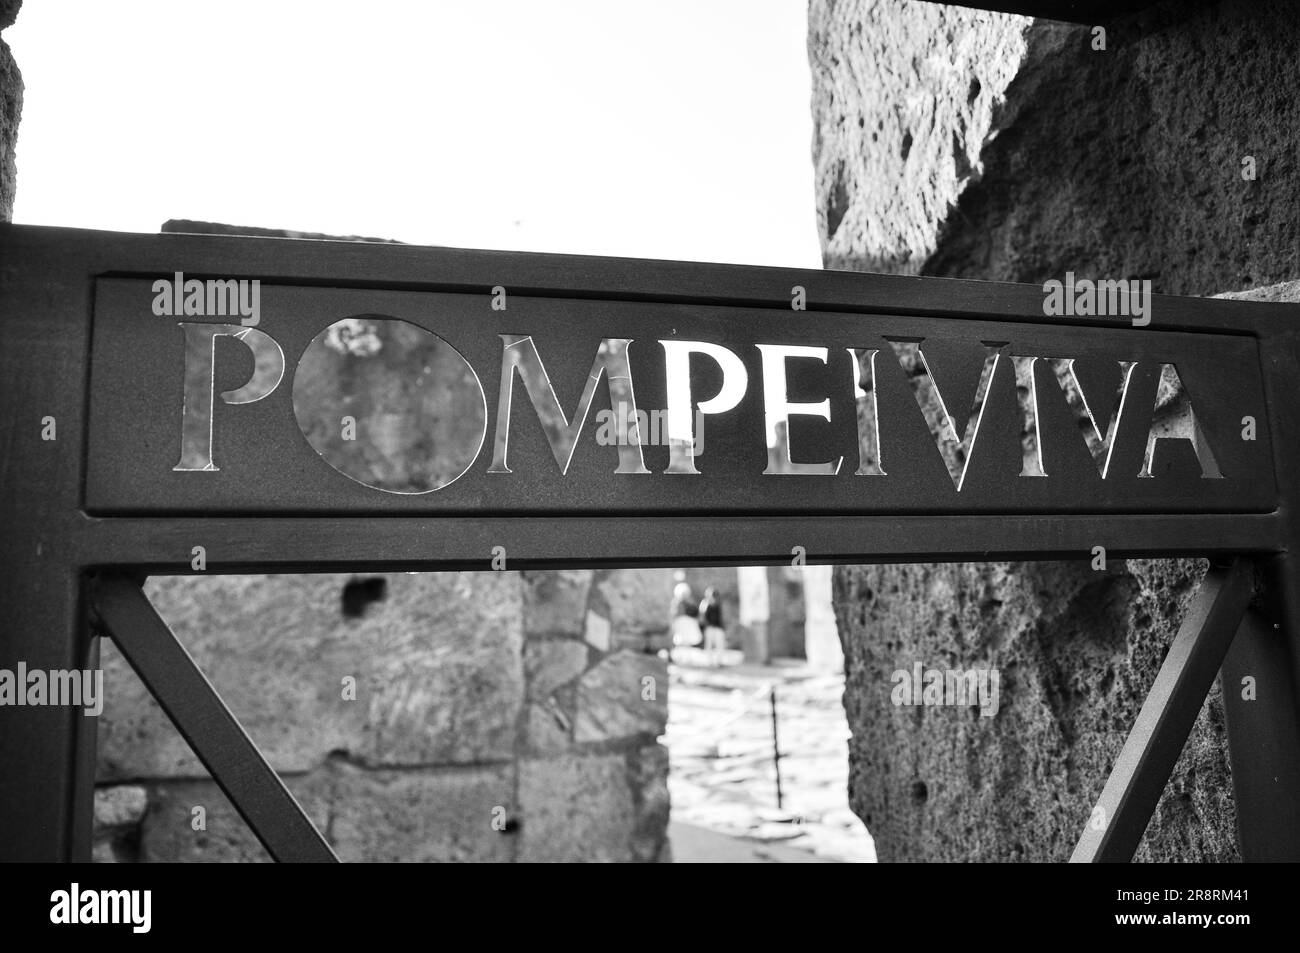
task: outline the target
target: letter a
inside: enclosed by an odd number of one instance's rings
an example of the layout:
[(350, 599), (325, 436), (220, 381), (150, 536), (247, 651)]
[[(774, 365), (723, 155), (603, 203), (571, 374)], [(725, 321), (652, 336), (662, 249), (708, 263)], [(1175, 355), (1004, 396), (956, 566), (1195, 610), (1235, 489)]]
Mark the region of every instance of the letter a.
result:
[(1222, 473), (1197, 418), (1188, 392), (1183, 385), (1173, 364), (1161, 364), (1161, 374), (1157, 393), (1156, 406), (1139, 477), (1151, 479), (1157, 442), (1161, 440), (1184, 440), (1190, 443), (1200, 466), (1202, 478), (1222, 479)]

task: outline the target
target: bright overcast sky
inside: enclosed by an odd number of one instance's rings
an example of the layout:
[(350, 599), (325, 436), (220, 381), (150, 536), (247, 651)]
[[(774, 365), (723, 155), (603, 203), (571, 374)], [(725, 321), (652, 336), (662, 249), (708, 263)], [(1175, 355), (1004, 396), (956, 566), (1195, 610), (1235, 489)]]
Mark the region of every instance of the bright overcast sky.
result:
[(235, 0), (204, 5), (158, 0), (29, 0), (5, 35), (24, 75), (26, 91), (18, 142), (15, 222), (152, 232), (170, 217), (394, 239), (424, 244), (819, 267), (810, 148), (811, 127), (804, 0), (676, 0), (649, 2), (306, 2)]

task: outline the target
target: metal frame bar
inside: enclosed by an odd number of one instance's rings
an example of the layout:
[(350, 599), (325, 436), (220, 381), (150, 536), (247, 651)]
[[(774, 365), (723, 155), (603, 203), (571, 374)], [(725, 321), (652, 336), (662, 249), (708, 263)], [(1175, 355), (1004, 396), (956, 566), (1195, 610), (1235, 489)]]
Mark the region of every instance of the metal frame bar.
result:
[(140, 588), (142, 580), (119, 575), (95, 577), (91, 581), (91, 607), (97, 622), (114, 643), (273, 859), (280, 862), (337, 862), (338, 858), (186, 650)]
[[(1300, 764), (1295, 756), (1300, 749), (1300, 726), (1297, 722), (1297, 700), (1284, 637), (1279, 627), (1253, 608), (1247, 611), (1220, 671), (1237, 818), (1238, 840), (1243, 860), (1250, 862), (1296, 861), (1300, 834), (1300, 802), (1294, 795), (1300, 788)], [(1268, 818), (1268, 825), (1249, 822), (1258, 818)]]
[[(676, 566), (685, 559), (696, 565), (787, 564), (792, 545), (804, 545), (809, 562), (851, 564), (1014, 559), (1078, 559), (1103, 542), (1110, 558), (1227, 556), (1275, 551), (1282, 546), (1284, 527), (1276, 514), (1118, 515), (998, 516), (640, 516), (623, 514), (486, 518), (378, 516), (337, 517), (75, 518), (72, 545), (86, 567), (123, 567), (153, 574), (191, 574), (191, 546), (206, 544), (208, 573), (445, 570), (486, 569), (494, 544), (509, 539), (511, 568)], [(555, 558), (555, 541), (569, 535), (584, 539), (582, 557)], [(684, 537), (699, 540), (685, 553), (682, 546)]]

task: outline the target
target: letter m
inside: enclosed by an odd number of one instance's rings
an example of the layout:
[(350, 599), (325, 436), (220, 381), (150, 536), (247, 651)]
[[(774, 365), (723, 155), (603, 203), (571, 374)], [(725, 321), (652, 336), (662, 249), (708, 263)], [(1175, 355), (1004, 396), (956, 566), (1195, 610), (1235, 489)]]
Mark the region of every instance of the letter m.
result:
[(507, 460), (514, 378), (516, 370), (540, 422), (561, 473), (567, 473), (581, 431), (589, 412), (597, 385), (602, 375), (606, 377), (619, 435), (618, 446), (619, 464), (614, 473), (650, 473), (644, 464), (629, 361), (627, 354), (631, 339), (602, 339), (572, 419), (565, 416), (531, 336), (500, 333), (503, 349), (494, 452), (488, 473), (510, 473)]
[(947, 704), (951, 706), (969, 706), (974, 704), (978, 698), (979, 674), (978, 670), (972, 669), (964, 672), (960, 670), (950, 670), (946, 672), (946, 684)]
[(126, 890), (113, 891), (104, 889), (100, 894), (101, 898), (101, 922), (113, 924), (130, 922), (133, 908), (130, 892)]
[(1098, 306), (1097, 313), (1112, 316), (1129, 314), (1129, 282), (1112, 279), (1097, 280), (1096, 286)]
[(239, 286), (237, 281), (232, 279), (209, 280), (206, 285), (206, 316), (220, 316), (235, 315), (240, 313), (239, 302)]
[(50, 697), (59, 704), (76, 706), (82, 704), (81, 681), (81, 674), (79, 670), (59, 670), (53, 673), (50, 682)]

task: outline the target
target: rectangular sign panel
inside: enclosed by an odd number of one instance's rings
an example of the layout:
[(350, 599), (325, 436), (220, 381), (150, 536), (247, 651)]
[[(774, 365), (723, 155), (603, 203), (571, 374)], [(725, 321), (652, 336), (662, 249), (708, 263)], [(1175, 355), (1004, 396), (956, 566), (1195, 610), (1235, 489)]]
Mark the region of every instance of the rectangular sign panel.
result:
[(1245, 513), (1272, 511), (1277, 496), (1257, 340), (1249, 334), (1176, 331), (1178, 314), (1156, 310), (1145, 328), (1120, 320), (1106, 327), (930, 316), (789, 308), (531, 294), (501, 285), (479, 294), (203, 280), (162, 273), (146, 277), (101, 277), (95, 281), (85, 507), (90, 514), (620, 515)]

